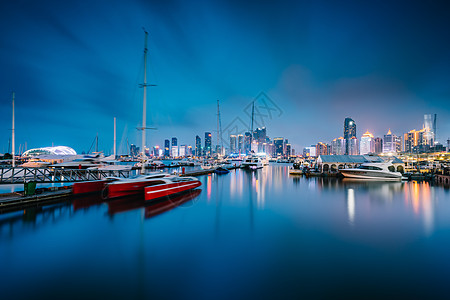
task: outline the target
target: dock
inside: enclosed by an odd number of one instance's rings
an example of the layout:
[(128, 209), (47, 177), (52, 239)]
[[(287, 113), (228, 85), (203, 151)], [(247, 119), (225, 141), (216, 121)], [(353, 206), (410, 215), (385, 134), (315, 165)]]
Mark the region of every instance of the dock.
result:
[(9, 167), (2, 167), (0, 170), (0, 184), (12, 184), (23, 183), (31, 181), (38, 183), (48, 183), (71, 182), (76, 182), (98, 180), (108, 177), (114, 177), (127, 178), (134, 173), (134, 171), (128, 170), (99, 170), (77, 169), (49, 168), (39, 168)]
[(72, 190), (70, 186), (64, 187), (41, 189), (37, 189), (35, 195), (25, 196), (19, 192), (3, 194), (0, 194), (0, 213), (4, 213), (28, 208), (33, 207), (38, 207), (51, 204), (59, 203), (65, 201), (69, 201), (72, 199), (70, 197)]
[[(38, 188), (35, 194), (26, 197), (23, 192), (19, 192), (0, 194), (0, 213), (5, 213), (33, 207), (40, 207), (45, 205), (54, 204), (66, 201), (71, 201), (72, 186), (66, 186), (62, 187)], [(92, 170), (64, 170), (67, 172), (61, 172), (59, 176), (65, 176), (64, 180), (61, 179), (61, 182), (76, 182), (101, 179), (101, 176), (107, 177), (110, 171), (102, 171), (98, 174)], [(50, 180), (49, 176), (44, 169), (35, 169), (29, 168), (31, 172), (27, 172), (26, 181), (30, 180), (31, 182), (35, 178), (42, 179), (36, 183), (55, 182), (59, 181), (45, 181)], [(184, 174), (177, 174), (180, 176), (199, 176), (214, 173), (214, 169), (208, 170), (197, 170), (185, 172)], [(24, 183), (23, 176), (21, 180), (17, 179), (12, 182), (17, 184)], [(238, 169), (238, 166), (231, 166), (227, 168), (230, 170)], [(14, 173), (18, 170), (10, 170)], [(11, 181), (6, 181), (5, 183), (11, 183)], [(25, 168), (14, 168), (17, 169), (27, 169)]]

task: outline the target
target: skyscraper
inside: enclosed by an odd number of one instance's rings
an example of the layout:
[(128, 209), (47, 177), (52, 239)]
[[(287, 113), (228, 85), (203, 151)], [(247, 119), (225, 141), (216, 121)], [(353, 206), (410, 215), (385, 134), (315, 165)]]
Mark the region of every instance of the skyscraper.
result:
[(197, 135), (195, 139), (195, 156), (202, 156), (201, 145), (201, 138)]
[(177, 139), (178, 138), (174, 137), (172, 139), (172, 147), (175, 146), (177, 146)]
[(352, 137), (356, 137), (356, 124), (352, 118), (348, 117), (344, 119), (344, 138), (346, 141), (346, 153), (344, 154), (349, 154), (350, 152), (350, 140)]
[(384, 135), (383, 142), (383, 153), (393, 153), (400, 152), (401, 150), (401, 139), (392, 133), (390, 129), (386, 135)]
[(237, 153), (236, 145), (237, 139), (236, 140), (236, 135), (230, 135), (230, 153)]
[(360, 154), (365, 155), (363, 154), (373, 153), (374, 151), (374, 137), (371, 133), (367, 131), (361, 138), (360, 145)]
[(243, 154), (244, 152), (244, 136), (241, 134), (240, 134), (236, 137), (238, 138), (237, 147), (237, 151), (239, 154)]
[(321, 142), (320, 142), (316, 144), (316, 156), (323, 155), (328, 155), (328, 151), (327, 146), (325, 143)]
[(383, 149), (383, 142), (382, 138), (378, 137), (374, 139), (374, 153), (378, 154), (381, 153), (382, 153)]
[(249, 154), (251, 151), (251, 144), (252, 136), (250, 132), (245, 132), (244, 139), (244, 150), (245, 154)]
[(276, 138), (274, 138), (275, 155), (278, 156), (283, 156), (284, 154), (283, 150), (284, 138), (280, 137)]
[(164, 143), (164, 156), (169, 157), (170, 155), (170, 142), (167, 138)]
[(212, 149), (212, 136), (210, 132), (205, 132), (205, 148), (204, 146), (205, 155), (208, 156), (212, 155), (211, 151)]
[(435, 122), (433, 122), (433, 119), (431, 114), (425, 114), (424, 117), (424, 126), (425, 132), (424, 136), (426, 145), (433, 146), (434, 144), (434, 133), (433, 131), (435, 126)]
[(351, 136), (348, 147), (349, 151), (349, 155), (359, 155), (359, 141), (354, 135), (352, 138)]

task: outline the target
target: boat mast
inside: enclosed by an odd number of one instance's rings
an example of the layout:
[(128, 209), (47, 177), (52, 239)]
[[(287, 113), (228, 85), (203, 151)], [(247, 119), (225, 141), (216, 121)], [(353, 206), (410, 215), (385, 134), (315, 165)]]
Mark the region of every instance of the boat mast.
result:
[(251, 132), (250, 145), (250, 154), (252, 151), (253, 136), (253, 132), (254, 118), (254, 102), (256, 101), (253, 101), (252, 104), (252, 109), (251, 126), (251, 130), (250, 134)]
[[(220, 111), (219, 100), (217, 100), (217, 148), (219, 148), (220, 149), (220, 153), (218, 153), (218, 156), (223, 154), (223, 146), (222, 135), (221, 124)], [(220, 148), (219, 147), (220, 144)]]
[(12, 92), (12, 167), (15, 167), (15, 92)]
[(144, 56), (144, 83), (139, 86), (143, 88), (143, 117), (142, 128), (140, 128), (142, 131), (142, 161), (141, 174), (145, 174), (145, 168), (144, 164), (145, 158), (145, 149), (146, 139), (145, 130), (148, 129), (154, 129), (152, 128), (146, 128), (146, 108), (147, 86), (157, 86), (152, 84), (147, 84), (147, 54), (148, 50), (147, 46), (148, 36), (148, 32), (143, 28), (145, 35)]
[(114, 143), (113, 147), (114, 159), (116, 159), (116, 117), (114, 117)]

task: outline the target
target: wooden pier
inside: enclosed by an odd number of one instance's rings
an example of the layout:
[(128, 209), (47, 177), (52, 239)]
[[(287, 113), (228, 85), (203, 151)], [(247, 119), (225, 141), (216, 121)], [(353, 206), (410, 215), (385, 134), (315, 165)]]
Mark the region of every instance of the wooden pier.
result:
[(23, 183), (31, 181), (38, 183), (47, 183), (70, 182), (89, 181), (102, 179), (106, 177), (116, 177), (127, 178), (136, 172), (129, 170), (98, 170), (78, 169), (42, 168), (4, 167), (0, 169), (0, 184), (10, 184)]

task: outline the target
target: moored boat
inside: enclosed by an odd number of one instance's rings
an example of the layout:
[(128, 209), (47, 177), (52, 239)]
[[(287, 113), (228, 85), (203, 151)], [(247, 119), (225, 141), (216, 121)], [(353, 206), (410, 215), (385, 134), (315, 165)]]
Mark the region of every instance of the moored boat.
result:
[(175, 177), (167, 173), (154, 173), (152, 174), (142, 175), (132, 178), (123, 179), (111, 182), (106, 185), (104, 196), (111, 198), (121, 197), (126, 196), (140, 194), (144, 194), (144, 188), (150, 185), (160, 184), (160, 180), (166, 177)]
[(263, 165), (260, 158), (256, 156), (247, 156), (241, 164), (241, 168), (248, 169), (253, 169), (251, 170), (263, 168)]
[(370, 180), (395, 181), (402, 179), (402, 174), (395, 171), (395, 167), (390, 163), (365, 163), (356, 168), (346, 169), (342, 169), (338, 171), (345, 177), (350, 178)]
[(145, 187), (145, 200), (148, 201), (160, 198), (169, 196), (190, 190), (194, 189), (201, 186), (201, 182), (197, 178), (193, 177), (184, 177), (173, 176), (169, 177), (166, 177), (155, 180), (153, 184)]

